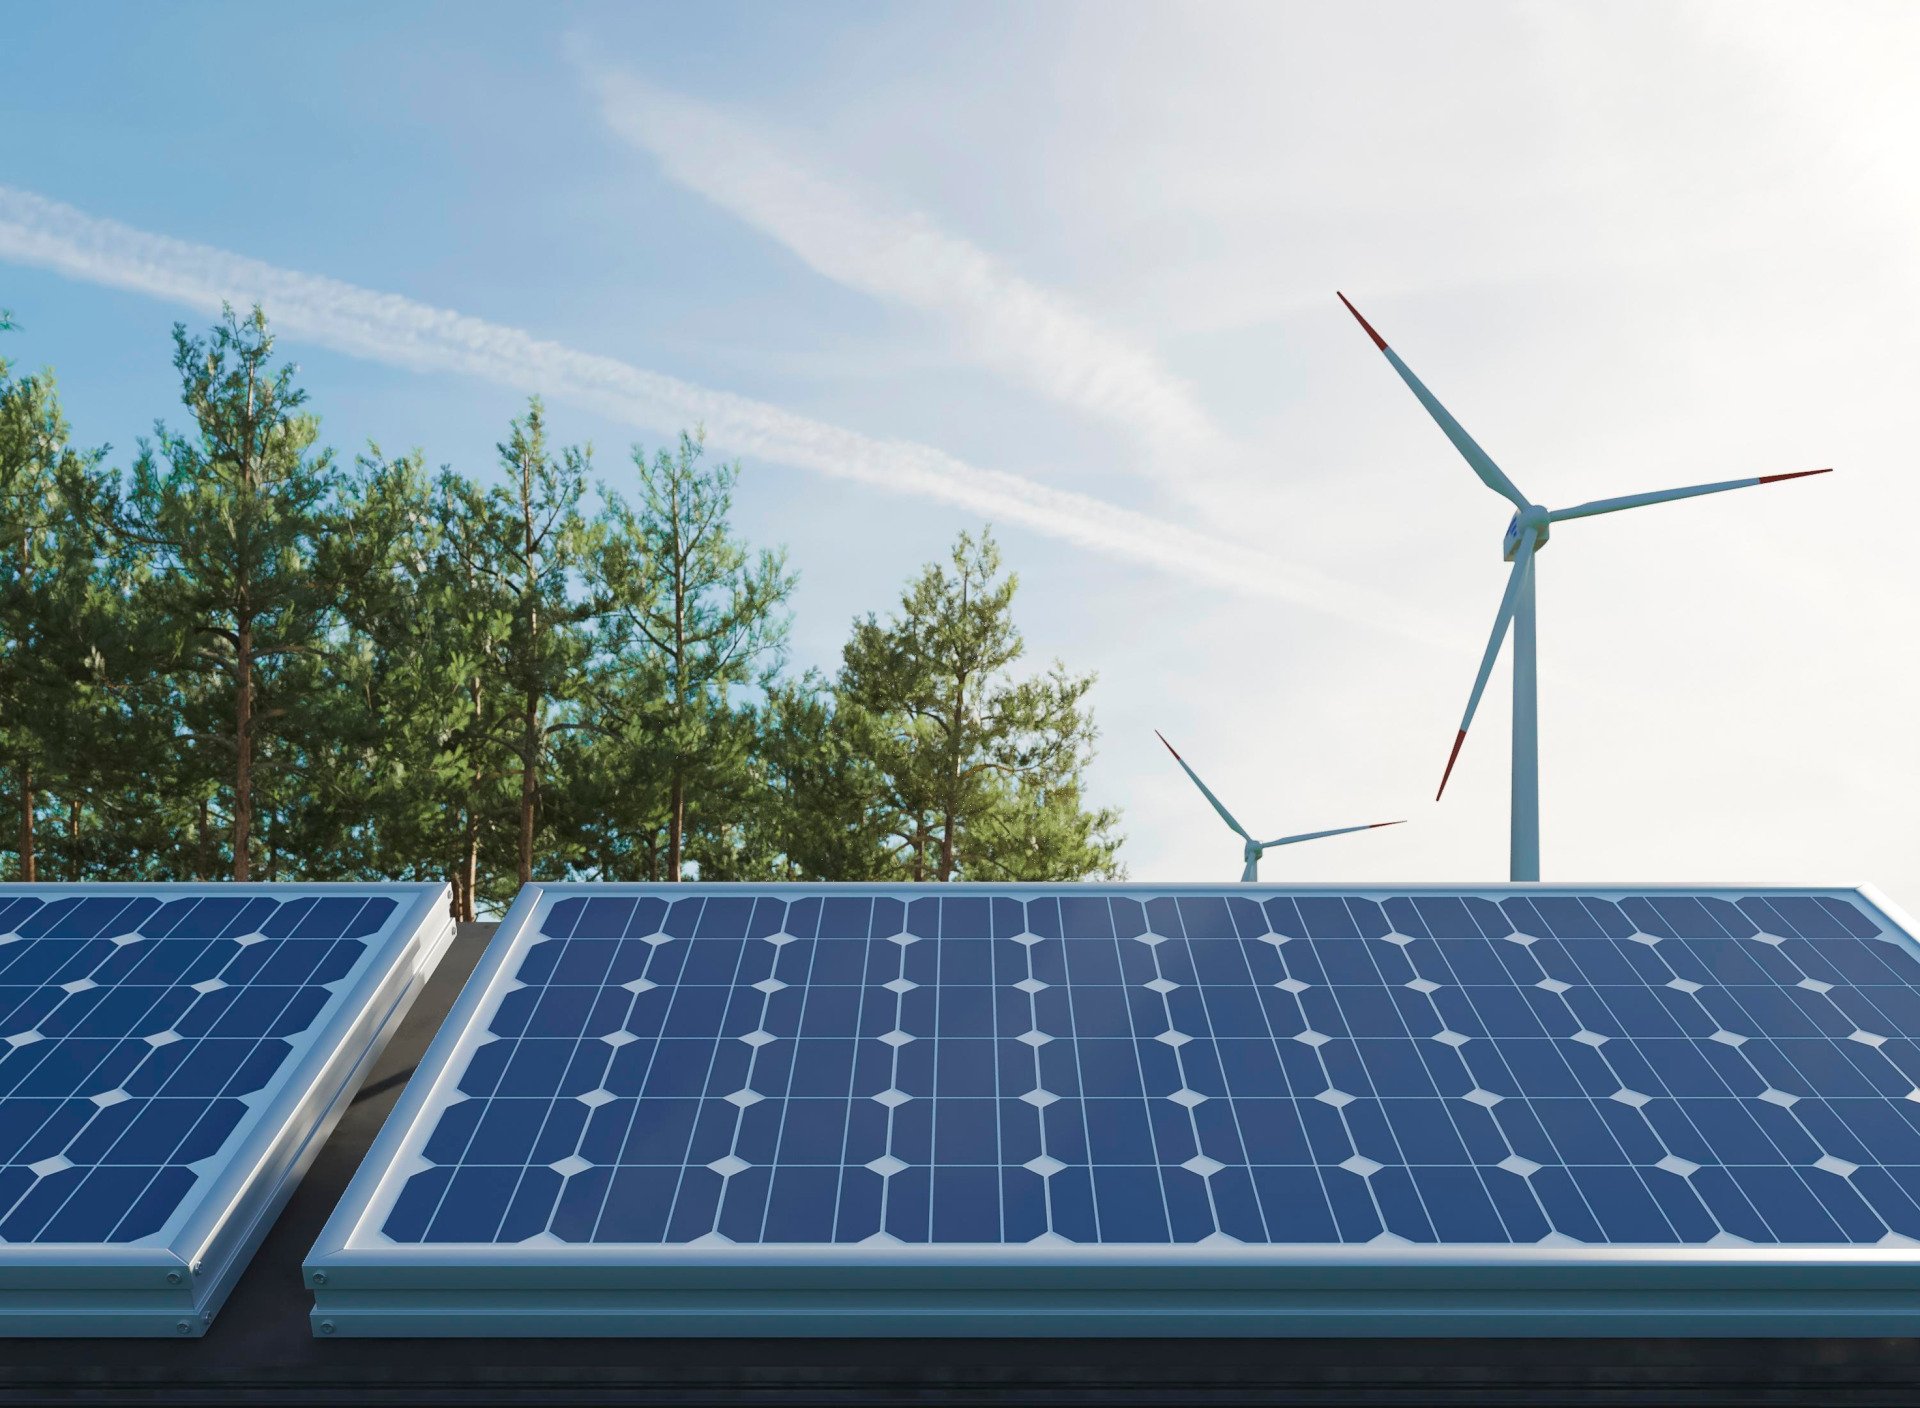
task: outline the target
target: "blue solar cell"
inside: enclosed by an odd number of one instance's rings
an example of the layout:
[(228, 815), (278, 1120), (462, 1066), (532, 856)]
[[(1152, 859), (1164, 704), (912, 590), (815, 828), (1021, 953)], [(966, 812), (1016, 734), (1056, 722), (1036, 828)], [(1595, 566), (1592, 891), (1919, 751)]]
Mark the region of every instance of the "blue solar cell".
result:
[(367, 894), (288, 899), (227, 895), (162, 897), (98, 892), (50, 899), (0, 898), (0, 1240), (10, 1243), (129, 1242), (156, 1234), (202, 1181), (249, 1113), (245, 1098), (265, 1088), (284, 1069), (294, 1048), (287, 1039), (308, 1029), (396, 909), (395, 901)]

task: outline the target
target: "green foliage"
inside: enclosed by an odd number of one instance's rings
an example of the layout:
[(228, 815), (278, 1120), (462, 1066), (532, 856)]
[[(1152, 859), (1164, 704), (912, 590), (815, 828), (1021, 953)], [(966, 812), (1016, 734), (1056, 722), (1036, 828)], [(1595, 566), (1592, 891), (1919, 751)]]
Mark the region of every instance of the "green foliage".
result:
[(308, 854), (331, 854), (335, 874), (435, 879), (452, 873), (458, 850), (457, 817), (467, 789), (458, 754), (466, 676), (458, 626), (442, 560), (448, 534), (433, 480), (418, 453), (388, 459), (372, 445), (360, 459), (344, 495), (343, 529), (322, 544), (326, 576), (341, 583), (341, 622), (323, 660), (313, 662), (296, 734), (304, 746), (319, 746), (310, 769)]
[[(135, 564), (106, 552), (94, 527), (110, 502), (110, 487), (98, 466), (105, 452), (74, 449), (50, 372), (16, 378), (0, 361), (0, 755), (4, 760), (17, 878), (76, 877), (115, 861), (99, 851), (97, 822), (124, 802), (108, 792), (142, 731), (108, 685), (111, 662), (123, 662), (132, 648), (130, 596), (135, 584)], [(57, 796), (63, 829), (43, 830), (42, 814)]]
[(781, 552), (751, 549), (731, 525), (738, 466), (706, 461), (698, 434), (649, 456), (634, 449), (629, 483), (588, 505), (589, 449), (552, 447), (540, 402), (510, 424), (489, 482), (370, 445), (349, 470), (338, 467), (259, 309), (173, 339), (187, 429), (158, 426), (124, 478), (104, 467), (105, 451), (73, 449), (50, 373), (19, 378), (0, 360), (0, 871), (15, 878), (449, 878), (458, 918), (498, 909), (526, 879), (1065, 879), (1117, 873), (1114, 814), (1086, 806), (1081, 792), (1095, 734), (1085, 701), (1093, 679), (1053, 668), (1022, 676), (1014, 592), (991, 538), (961, 536), (949, 561), (926, 568), (889, 619), (857, 620), (837, 677), (784, 674), (793, 577)]
[(493, 660), (497, 678), (483, 682), (483, 688), (500, 690), (499, 711), (509, 722), (493, 731), (512, 755), (517, 770), (516, 881), (521, 884), (534, 878), (541, 796), (553, 734), (573, 726), (557, 718), (558, 711), (577, 699), (590, 644), (583, 627), (596, 615), (592, 602), (579, 600), (572, 586), (590, 551), (593, 534), (581, 510), (590, 458), (586, 449), (568, 448), (556, 459), (547, 449), (543, 405), (535, 398), (526, 416), (512, 423), (509, 439), (497, 447), (508, 484), (491, 490), (478, 502), (477, 533), (467, 539), (478, 551), (464, 560), (475, 572), (472, 589), (478, 606), (498, 627), (503, 607), (505, 628), (494, 641)]
[[(783, 607), (795, 584), (780, 552), (751, 553), (732, 535), (729, 520), (738, 467), (703, 465), (701, 439), (683, 434), (674, 452), (633, 453), (639, 498), (636, 506), (609, 492), (595, 564), (605, 628), (593, 710), (605, 724), (607, 761), (642, 787), (664, 783), (665, 878), (679, 879), (683, 872), (689, 796), (711, 804), (740, 796), (754, 750), (752, 736), (738, 727), (736, 698), (741, 689), (771, 685), (783, 653), (788, 626)], [(710, 849), (702, 874), (737, 863)]]
[(232, 878), (249, 879), (259, 838), (254, 829), (256, 770), (283, 784), (295, 758), (285, 725), (314, 673), (299, 666), (322, 655), (341, 587), (321, 572), (320, 545), (334, 528), (339, 484), (329, 451), (318, 448), (318, 421), (301, 411), (306, 395), (294, 383), (294, 367), (271, 365), (273, 341), (259, 307), (243, 320), (229, 308), (208, 339), (192, 338), (176, 324), (174, 363), (194, 429), (186, 435), (156, 424), (155, 445), (144, 444), (134, 466), (123, 525), (124, 537), (155, 556), (151, 596), (177, 652), (173, 664), (189, 678), (183, 689), (186, 732), (202, 788), (219, 778), (230, 801)]
[(888, 779), (876, 759), (882, 734), (876, 720), (862, 709), (836, 697), (825, 680), (811, 674), (771, 690), (758, 737), (768, 779), (757, 818), (769, 849), (784, 860), (783, 877), (854, 881), (902, 878), (888, 845), (891, 813), (885, 805)]
[(1083, 705), (1095, 677), (1070, 675), (1057, 661), (1046, 674), (1016, 680), (1010, 673), (1025, 648), (1011, 615), (1018, 578), (1001, 572), (1000, 554), (989, 533), (977, 540), (962, 533), (947, 564), (930, 564), (904, 595), (898, 613), (884, 625), (872, 616), (857, 624), (847, 648), (839, 687), (847, 704), (871, 721), (871, 755), (885, 780), (882, 802), (895, 855), (913, 880), (1054, 880), (1115, 873), (1119, 840), (1111, 834), (1118, 817), (1082, 807), (1079, 793), (1096, 731)]

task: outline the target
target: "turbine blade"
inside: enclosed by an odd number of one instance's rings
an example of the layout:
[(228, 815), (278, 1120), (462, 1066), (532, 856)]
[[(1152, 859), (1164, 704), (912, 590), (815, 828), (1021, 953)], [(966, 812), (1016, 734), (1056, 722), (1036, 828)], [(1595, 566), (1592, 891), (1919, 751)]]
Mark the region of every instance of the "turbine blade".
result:
[(1531, 531), (1522, 537), (1499, 608), (1488, 645), (1477, 673), (1459, 731), (1453, 744), (1442, 781), (1436, 795), (1436, 802), (1442, 796), (1514, 615), (1519, 591), (1533, 560), (1536, 539)]
[(1244, 839), (1252, 841), (1251, 835), (1237, 821), (1159, 731), (1155, 730), (1156, 734), (1199, 790), (1229, 827)]
[(1364, 329), (1438, 425), (1484, 483), (1520, 509), (1529, 507), (1527, 499), (1484, 450), (1471, 437), (1342, 293), (1336, 294)]
[(1264, 847), (1282, 846), (1360, 831), (1402, 824), (1404, 821), (1380, 822), (1300, 834), (1262, 843)]
[(1548, 513), (1549, 522), (1580, 518), (1737, 489), (1762, 485), (1833, 472), (1829, 468), (1717, 482), (1593, 501)]

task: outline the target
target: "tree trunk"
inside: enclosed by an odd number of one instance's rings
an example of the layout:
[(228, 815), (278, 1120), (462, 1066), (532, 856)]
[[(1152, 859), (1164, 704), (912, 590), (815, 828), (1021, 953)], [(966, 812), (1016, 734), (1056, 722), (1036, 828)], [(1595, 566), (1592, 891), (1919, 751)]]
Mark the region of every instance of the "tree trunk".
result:
[[(942, 817), (942, 831), (938, 878), (943, 883), (951, 881), (955, 865), (955, 830), (964, 742), (963, 722), (966, 673), (962, 670), (956, 677), (955, 695), (950, 728), (952, 733), (951, 762)], [(965, 616), (966, 596), (963, 586), (961, 616)]]
[(210, 801), (204, 797), (199, 800), (196, 834), (196, 852), (195, 879), (204, 881), (212, 878), (212, 851), (210, 809)]
[(677, 883), (682, 877), (682, 858), (685, 800), (685, 785), (683, 780), (676, 775), (672, 781), (670, 791), (669, 837), (666, 880)]
[(21, 795), (20, 840), (20, 877), (23, 882), (31, 883), (37, 881), (37, 867), (35, 851), (34, 816), (34, 779), (30, 763), (22, 762), (19, 768)]
[(68, 810), (69, 879), (78, 882), (84, 878), (79, 844), (82, 803), (77, 799), (69, 799)]
[(251, 775), (252, 767), (251, 715), (252, 711), (252, 624), (243, 618), (237, 633), (236, 668), (236, 742), (233, 837), (234, 852), (232, 879), (243, 883), (250, 878), (250, 852), (252, 821)]
[[(530, 687), (526, 695), (522, 763), (518, 876), (522, 885), (531, 882), (534, 835), (534, 810), (537, 791), (537, 772), (539, 748), (540, 696), (537, 685)], [(537, 548), (533, 519), (532, 492), (533, 462), (531, 452), (522, 456), (521, 504), (523, 513), (525, 589), (528, 606), (528, 645), (535, 671), (532, 678), (538, 681), (537, 664), (540, 654), (539, 613), (535, 559)]]
[(531, 692), (527, 696), (525, 711), (521, 787), (518, 871), (520, 884), (531, 882), (535, 827), (535, 810), (538, 780), (537, 771), (539, 733), (538, 696)]
[[(942, 831), (938, 878), (943, 883), (951, 881), (955, 864), (955, 828), (960, 799), (960, 785), (966, 745), (965, 720), (965, 694), (968, 677), (967, 669), (963, 665), (956, 670), (949, 739), (950, 755), (942, 819)], [(961, 575), (958, 619), (964, 624), (969, 620), (970, 577), (964, 571)]]
[(479, 831), (478, 813), (470, 804), (466, 813), (459, 881), (460, 920), (464, 922), (473, 922), (475, 918), (478, 868)]
[[(463, 922), (473, 922), (476, 915), (479, 837), (478, 800), (484, 778), (483, 766), (476, 756), (465, 814), (462, 851), (459, 901), (462, 908), (458, 917)], [(478, 675), (470, 677), (468, 688), (473, 714), (475, 740), (480, 739), (483, 714), (482, 682)]]
[[(684, 725), (686, 720), (686, 610), (687, 606), (686, 555), (681, 517), (681, 486), (675, 483), (671, 524), (674, 569), (673, 574), (673, 652), (671, 661), (675, 725)], [(680, 745), (676, 733), (675, 754), (671, 781), (667, 873), (668, 882), (679, 883), (682, 877), (685, 803), (685, 784), (677, 751)]]
[[(237, 582), (236, 646), (236, 731), (233, 880), (245, 883), (251, 876), (250, 856), (252, 821), (252, 672), (253, 638), (249, 595), (250, 580), (244, 567)], [(250, 361), (247, 366), (247, 394), (240, 472), (246, 503), (250, 504), (257, 487), (254, 456), (257, 432), (255, 417), (256, 400), (255, 365)]]

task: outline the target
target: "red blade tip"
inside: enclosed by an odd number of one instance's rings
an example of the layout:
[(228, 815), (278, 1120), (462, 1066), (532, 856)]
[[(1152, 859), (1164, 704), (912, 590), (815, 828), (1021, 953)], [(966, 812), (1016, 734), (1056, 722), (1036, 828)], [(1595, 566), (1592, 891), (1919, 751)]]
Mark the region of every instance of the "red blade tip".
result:
[(1181, 756), (1157, 729), (1155, 731), (1156, 735), (1171, 754), (1179, 761)]
[(1467, 731), (1463, 728), (1458, 733), (1452, 747), (1440, 787), (1436, 793), (1436, 801), (1440, 800), (1465, 739)]
[(1371, 824), (1370, 829), (1377, 829), (1394, 825), (1405, 824), (1404, 819), (1400, 820)]
[(1833, 472), (1830, 467), (1819, 469), (1758, 477), (1757, 483), (1765, 484), (1829, 473)]
[(1377, 347), (1384, 352), (1388, 346), (1386, 342), (1359, 312), (1343, 293), (1337, 291), (1336, 295), (1372, 339)]

